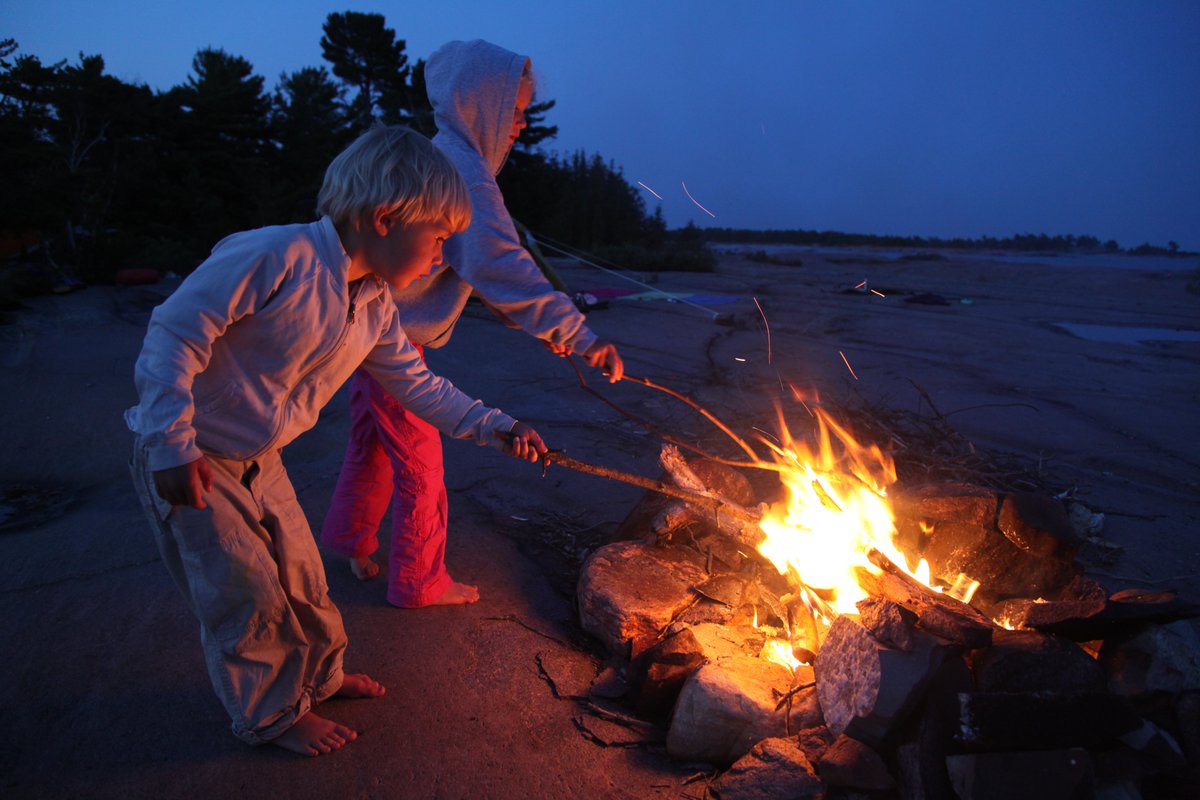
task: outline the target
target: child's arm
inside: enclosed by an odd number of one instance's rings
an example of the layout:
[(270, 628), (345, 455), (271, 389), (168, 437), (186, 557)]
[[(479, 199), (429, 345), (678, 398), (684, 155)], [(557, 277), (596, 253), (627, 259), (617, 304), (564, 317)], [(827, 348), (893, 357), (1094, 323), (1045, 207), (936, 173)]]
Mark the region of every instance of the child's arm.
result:
[(588, 354), (598, 338), (586, 325), (584, 316), (566, 295), (554, 289), (522, 243), (499, 188), (490, 176), (471, 184), (473, 212), (470, 228), (452, 237), (448, 245), (447, 258), (455, 272), (470, 285), (486, 304), (516, 326), (533, 336), (573, 352)]
[(214, 343), (234, 321), (256, 312), (278, 286), (282, 273), (274, 259), (265, 258), (260, 248), (249, 251), (235, 236), (220, 245), (153, 313), (135, 369), (135, 381), (139, 397), (135, 430), (147, 441), (149, 466), (154, 472), (193, 463), (203, 455), (195, 443), (193, 381), (209, 364)]
[(418, 351), (408, 339), (393, 307), (392, 317), (375, 346), (363, 362), (363, 367), (408, 410), (452, 438), (471, 439), (482, 445), (489, 445), (517, 458), (535, 460), (548, 449), (539, 435), (530, 427), (516, 420), (498, 409), (490, 408), (456, 388), (450, 381), (431, 372)]

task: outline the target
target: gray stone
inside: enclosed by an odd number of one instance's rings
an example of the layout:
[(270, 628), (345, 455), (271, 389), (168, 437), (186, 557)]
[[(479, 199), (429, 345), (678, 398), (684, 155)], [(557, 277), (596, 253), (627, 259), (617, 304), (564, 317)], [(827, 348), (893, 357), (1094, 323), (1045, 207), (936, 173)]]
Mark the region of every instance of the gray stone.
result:
[(758, 743), (717, 780), (713, 787), (720, 800), (773, 800), (784, 797), (794, 800), (824, 798), (824, 786), (808, 759), (793, 738), (768, 738)]
[(748, 752), (759, 740), (786, 734), (786, 717), (784, 709), (776, 709), (780, 698), (789, 688), (792, 677), (788, 669), (778, 664), (747, 656), (735, 656), (716, 664), (707, 664), (694, 673), (685, 684), (676, 703), (667, 737), (667, 750), (675, 759), (729, 765)]
[(662, 641), (642, 653), (630, 663), (627, 671), (630, 698), (637, 712), (650, 719), (664, 718), (669, 715), (686, 679), (705, 662), (705, 654), (691, 629), (684, 628), (669, 635)]
[(711, 662), (719, 662), (734, 656), (742, 656), (757, 655), (761, 650), (765, 641), (765, 636), (762, 631), (746, 625), (731, 625), (706, 622), (690, 626), (706, 658)]
[(632, 644), (636, 641), (648, 646), (695, 597), (689, 586), (703, 580), (703, 565), (693, 551), (680, 547), (660, 547), (637, 542), (614, 542), (596, 550), (582, 567), (577, 593), (582, 628), (598, 638), (613, 654), (629, 656)]
[(860, 617), (860, 622), (874, 638), (883, 643), (901, 650), (910, 650), (913, 643), (913, 629), (918, 617), (915, 613), (894, 602), (880, 598), (868, 597), (856, 603)]
[(1046, 495), (1028, 492), (1013, 492), (1002, 499), (997, 525), (1006, 538), (1022, 550), (1037, 556), (1053, 557), (1068, 560), (1072, 559), (1078, 551), (1081, 540), (1076, 534), (1067, 512), (1062, 503)]
[(810, 762), (814, 764), (818, 763), (825, 752), (832, 744), (836, 737), (823, 724), (807, 728), (802, 728), (796, 736), (797, 743)]
[(1081, 800), (1092, 797), (1093, 780), (1091, 759), (1087, 751), (1082, 749), (1031, 752), (980, 753), (948, 756), (947, 765), (953, 786), (961, 800)]
[(1103, 691), (1105, 684), (1104, 672), (1096, 660), (1075, 643), (1033, 631), (1001, 631), (994, 633), (992, 647), (974, 653), (971, 660), (978, 690), (988, 692), (1052, 692), (1063, 694)]
[(1184, 621), (1170, 625), (1150, 627), (1132, 638), (1112, 644), (1107, 642), (1101, 653), (1101, 659), (1108, 674), (1108, 685), (1111, 691), (1133, 699), (1144, 699), (1154, 695), (1176, 696), (1186, 691), (1200, 690), (1200, 643), (1192, 626)]
[(837, 738), (820, 759), (818, 766), (818, 772), (822, 780), (830, 786), (867, 791), (886, 791), (894, 787), (895, 783), (882, 759), (876, 751), (852, 737), (842, 735)]

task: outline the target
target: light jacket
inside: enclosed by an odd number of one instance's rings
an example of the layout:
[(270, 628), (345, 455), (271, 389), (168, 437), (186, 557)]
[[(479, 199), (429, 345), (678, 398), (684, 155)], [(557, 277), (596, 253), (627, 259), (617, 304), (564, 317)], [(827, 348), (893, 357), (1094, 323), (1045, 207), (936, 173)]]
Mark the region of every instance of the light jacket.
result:
[(522, 71), (530, 59), (481, 40), (447, 43), (431, 55), (425, 67), (426, 86), (438, 130), (433, 143), (448, 156), (469, 185), (473, 208), (470, 228), (448, 239), (444, 248), (444, 263), (423, 279), (393, 294), (406, 332), (415, 343), (435, 348), (446, 344), (472, 290), (495, 311), (535, 337), (585, 352), (598, 338), (585, 324), (584, 317), (565, 294), (554, 290), (523, 246), (495, 179), (511, 148), (509, 138)]
[(411, 411), (450, 436), (504, 447), (492, 433), (510, 430), (516, 420), (465, 395), (445, 379), (431, 373), (403, 331), (387, 286), (372, 276), (348, 283), (349, 258), (329, 217), (310, 224), (268, 227), (235, 234), (219, 242), (210, 255), (152, 315), (134, 376), (140, 402), (124, 414), (128, 427), (147, 442), (150, 469), (159, 470), (188, 463), (206, 453), (233, 460), (249, 460), (271, 449), (280, 449), (316, 423), (320, 410), (360, 364)]

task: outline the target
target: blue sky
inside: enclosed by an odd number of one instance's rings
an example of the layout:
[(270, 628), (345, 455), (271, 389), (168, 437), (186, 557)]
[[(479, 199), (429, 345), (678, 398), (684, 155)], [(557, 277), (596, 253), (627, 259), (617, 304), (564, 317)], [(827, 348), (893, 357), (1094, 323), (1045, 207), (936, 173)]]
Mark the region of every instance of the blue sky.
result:
[[(664, 197), (644, 195), (650, 209), (660, 203), (670, 225), (823, 229), (882, 234), (979, 237), (1024, 233), (1089, 234), (1129, 247), (1148, 242), (1200, 251), (1200, 4), (1193, 0), (934, 2), (636, 0), (511, 2), (435, 0), (383, 3), (237, 0), (195, 2), (119, 0), (0, 0), (0, 34), (46, 61), (99, 53), (115, 76), (161, 89), (186, 81), (194, 52), (209, 45), (245, 57), (272, 85), (282, 72), (321, 64), (321, 25), (329, 11), (382, 12), (415, 61), (450, 39), (485, 38), (532, 57), (542, 81), (542, 95), (558, 102), (549, 120), (561, 129), (554, 150), (597, 152)], [(682, 184), (714, 216), (710, 216), (686, 197)]]

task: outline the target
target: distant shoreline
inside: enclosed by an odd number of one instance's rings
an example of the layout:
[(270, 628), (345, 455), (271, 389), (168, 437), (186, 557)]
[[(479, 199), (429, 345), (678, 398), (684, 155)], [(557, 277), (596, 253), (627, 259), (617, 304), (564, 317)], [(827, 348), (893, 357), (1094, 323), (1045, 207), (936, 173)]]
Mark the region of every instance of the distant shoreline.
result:
[(771, 243), (711, 243), (707, 245), (716, 252), (731, 253), (747, 253), (760, 251), (770, 254), (798, 254), (809, 253), (827, 255), (859, 256), (869, 259), (892, 261), (901, 264), (914, 260), (912, 256), (927, 253), (949, 260), (996, 261), (1007, 263), (1071, 267), (1084, 267), (1176, 271), (1200, 270), (1200, 256), (1141, 255), (1118, 253), (1077, 254), (1071, 253), (1035, 253), (928, 248), (876, 248), (848, 245), (844, 247)]

